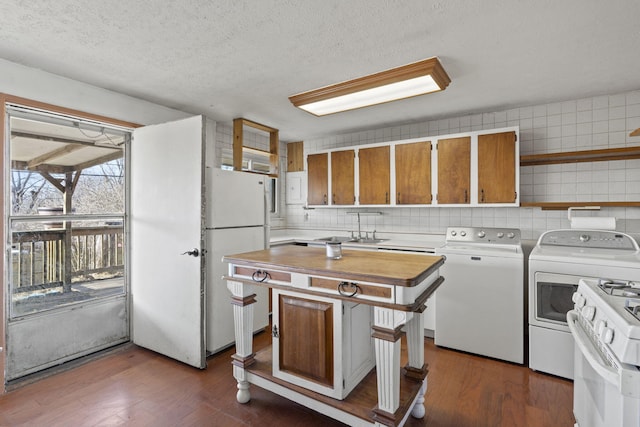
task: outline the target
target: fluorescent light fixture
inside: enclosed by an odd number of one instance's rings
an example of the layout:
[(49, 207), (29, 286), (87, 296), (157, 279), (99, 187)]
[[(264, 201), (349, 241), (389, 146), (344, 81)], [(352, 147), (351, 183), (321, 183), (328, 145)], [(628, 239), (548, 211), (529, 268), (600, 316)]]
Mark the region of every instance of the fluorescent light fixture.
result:
[(293, 105), (317, 116), (321, 116), (421, 95), (445, 89), (451, 81), (437, 58), (434, 57), (367, 76), (294, 95), (289, 98)]

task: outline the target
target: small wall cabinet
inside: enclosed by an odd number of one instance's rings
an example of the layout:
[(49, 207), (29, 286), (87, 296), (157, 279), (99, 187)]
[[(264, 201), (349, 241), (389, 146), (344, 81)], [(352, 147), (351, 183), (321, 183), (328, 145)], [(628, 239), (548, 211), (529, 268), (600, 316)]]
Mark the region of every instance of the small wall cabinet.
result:
[(304, 157), (303, 153), (304, 145), (303, 141), (296, 142), (292, 142), (287, 144), (287, 172), (300, 172), (304, 170)]
[[(519, 206), (519, 127), (511, 127), (424, 138), (420, 138), (329, 150), (307, 155), (308, 181), (308, 204), (315, 206), (469, 206)], [(327, 197), (327, 188), (331, 188), (331, 195)]]

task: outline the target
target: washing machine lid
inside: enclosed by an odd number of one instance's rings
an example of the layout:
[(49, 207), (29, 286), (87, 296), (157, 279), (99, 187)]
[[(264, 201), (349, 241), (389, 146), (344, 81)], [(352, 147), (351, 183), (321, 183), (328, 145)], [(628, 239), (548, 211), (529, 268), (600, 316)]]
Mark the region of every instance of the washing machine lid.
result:
[(494, 245), (470, 244), (447, 244), (440, 248), (436, 248), (435, 252), (437, 255), (456, 254), (464, 254), (475, 255), (492, 256), (508, 258), (515, 257), (523, 258), (523, 253), (521, 245), (506, 245), (502, 246)]

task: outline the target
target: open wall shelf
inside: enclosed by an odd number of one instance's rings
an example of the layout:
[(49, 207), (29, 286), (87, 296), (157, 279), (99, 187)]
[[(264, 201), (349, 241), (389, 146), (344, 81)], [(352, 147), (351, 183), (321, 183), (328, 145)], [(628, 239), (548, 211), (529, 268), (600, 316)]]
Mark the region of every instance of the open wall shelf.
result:
[(640, 207), (640, 202), (612, 201), (603, 202), (593, 201), (587, 202), (523, 202), (519, 205), (522, 207), (539, 207), (543, 210), (566, 210), (570, 207), (584, 207), (588, 206), (611, 207)]
[[(553, 153), (526, 155), (520, 157), (520, 167), (531, 166), (586, 162), (607, 161), (640, 159), (640, 147), (626, 147), (622, 148), (616, 148)], [(586, 202), (521, 202), (520, 207), (539, 207), (545, 210), (565, 210), (571, 207), (596, 206), (605, 207), (640, 207), (640, 201), (606, 201), (601, 202), (595, 201), (590, 201)]]
[(640, 159), (640, 147), (626, 147), (622, 148), (616, 148), (566, 152), (526, 155), (520, 156), (520, 167), (529, 166), (585, 162), (606, 161), (621, 160)]

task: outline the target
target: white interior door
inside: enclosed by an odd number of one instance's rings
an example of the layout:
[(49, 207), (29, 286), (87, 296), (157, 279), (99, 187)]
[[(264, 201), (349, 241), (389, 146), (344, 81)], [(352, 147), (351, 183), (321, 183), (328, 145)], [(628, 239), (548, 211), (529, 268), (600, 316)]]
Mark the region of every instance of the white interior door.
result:
[[(204, 260), (200, 256), (204, 243), (204, 211), (203, 207), (204, 165), (204, 117), (198, 116), (183, 120), (140, 128), (134, 131), (131, 146), (131, 262), (132, 340), (136, 344), (199, 368), (206, 367), (204, 335)], [(184, 253), (195, 249), (199, 252), (197, 257)]]

